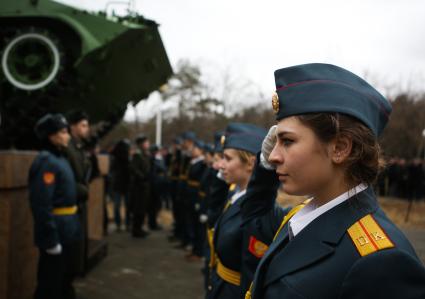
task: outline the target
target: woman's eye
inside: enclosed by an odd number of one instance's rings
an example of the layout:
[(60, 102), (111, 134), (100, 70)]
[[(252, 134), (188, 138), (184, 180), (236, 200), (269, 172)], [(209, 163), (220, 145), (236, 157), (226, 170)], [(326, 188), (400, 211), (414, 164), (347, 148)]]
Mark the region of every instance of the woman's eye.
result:
[(283, 137), (282, 142), (285, 146), (291, 145), (293, 142), (293, 140), (292, 139), (284, 138)]

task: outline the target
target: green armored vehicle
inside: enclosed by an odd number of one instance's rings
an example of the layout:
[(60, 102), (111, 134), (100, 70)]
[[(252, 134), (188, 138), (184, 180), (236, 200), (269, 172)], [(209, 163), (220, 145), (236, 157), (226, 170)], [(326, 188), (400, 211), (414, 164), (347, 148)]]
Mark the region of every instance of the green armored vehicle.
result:
[(0, 112), (1, 116), (0, 135), (0, 148), (10, 148), (25, 149), (33, 148), (35, 143), (33, 129), (35, 121), (47, 112), (65, 112), (71, 109), (78, 108), (88, 112), (93, 123), (97, 123), (97, 135), (103, 135), (121, 120), (129, 103), (136, 103), (167, 82), (172, 73), (171, 67), (158, 31), (158, 25), (154, 22), (134, 13), (124, 17), (108, 16), (104, 13), (91, 13), (48, 0), (1, 0), (0, 5), (0, 47), (1, 55), (0, 86)]

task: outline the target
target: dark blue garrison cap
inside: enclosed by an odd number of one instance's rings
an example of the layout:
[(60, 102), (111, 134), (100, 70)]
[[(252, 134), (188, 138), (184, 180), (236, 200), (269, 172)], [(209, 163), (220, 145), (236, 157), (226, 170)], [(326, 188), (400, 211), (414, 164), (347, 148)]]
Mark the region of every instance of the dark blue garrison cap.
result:
[(182, 139), (184, 140), (188, 140), (195, 141), (196, 137), (196, 134), (194, 132), (190, 131), (185, 131), (187, 132), (182, 133)]
[(261, 150), (262, 142), (268, 132), (264, 129), (251, 124), (245, 123), (230, 123), (227, 127), (225, 131), (225, 136), (222, 140), (224, 144), (223, 145), (223, 149), (230, 148), (234, 149), (243, 150), (255, 154)]
[(364, 80), (356, 75), (344, 69), (334, 65), (317, 63), (300, 65), (280, 69), (275, 71), (276, 93), (273, 95), (272, 104), (275, 111), (277, 121), (289, 116), (311, 113), (334, 112), (346, 114), (354, 117), (358, 119), (371, 129), (376, 136), (380, 135), (388, 122), (390, 114), (392, 110), (391, 105), (386, 98)]
[(222, 131), (217, 131), (219, 132), (215, 132), (214, 137), (214, 152), (219, 153), (221, 153), (223, 150), (222, 144), (221, 140), (225, 133)]
[(213, 152), (214, 154), (214, 145), (210, 143), (205, 143), (204, 147), (204, 151), (212, 154)]
[(202, 140), (198, 139), (194, 139), (193, 142), (194, 140), (194, 145), (199, 148), (199, 149), (204, 150), (205, 144)]

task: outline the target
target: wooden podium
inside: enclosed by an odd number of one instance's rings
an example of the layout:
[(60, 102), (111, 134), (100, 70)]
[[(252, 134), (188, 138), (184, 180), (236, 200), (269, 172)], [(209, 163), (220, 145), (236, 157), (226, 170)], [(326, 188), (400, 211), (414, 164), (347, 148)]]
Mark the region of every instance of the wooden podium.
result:
[[(33, 221), (28, 199), (27, 180), (30, 166), (37, 153), (32, 151), (0, 151), (0, 299), (31, 299), (36, 283), (36, 274), (38, 255), (38, 249), (34, 246), (33, 229)], [(102, 176), (93, 180), (90, 184), (88, 206), (88, 230), (89, 246), (87, 256), (87, 271), (94, 266), (107, 254), (107, 244), (104, 238), (103, 227), (104, 203), (104, 181), (103, 176), (108, 173), (109, 165), (108, 155), (98, 155), (100, 172)]]

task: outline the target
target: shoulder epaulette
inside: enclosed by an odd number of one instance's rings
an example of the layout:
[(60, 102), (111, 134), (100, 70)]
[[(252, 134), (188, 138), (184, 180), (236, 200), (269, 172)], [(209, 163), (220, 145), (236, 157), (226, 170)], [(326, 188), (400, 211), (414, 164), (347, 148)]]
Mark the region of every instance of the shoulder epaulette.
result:
[(380, 226), (373, 217), (370, 213), (355, 223), (348, 229), (348, 233), (354, 244), (357, 250), (361, 256), (365, 256), (380, 250), (394, 247), (394, 245)]

